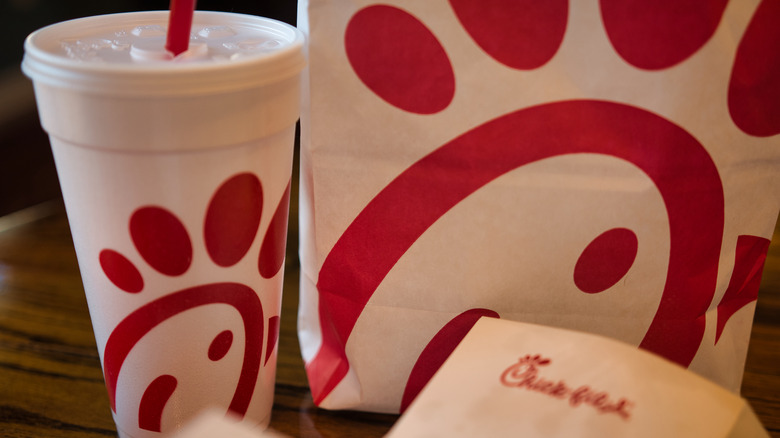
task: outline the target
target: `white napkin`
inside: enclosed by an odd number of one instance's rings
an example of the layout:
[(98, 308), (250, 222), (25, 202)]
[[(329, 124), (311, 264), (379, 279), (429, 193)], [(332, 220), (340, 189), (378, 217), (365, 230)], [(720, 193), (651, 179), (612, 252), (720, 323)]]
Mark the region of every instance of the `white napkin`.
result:
[(170, 438), (283, 438), (288, 436), (277, 432), (271, 429), (264, 429), (257, 427), (253, 427), (228, 414), (212, 409), (207, 409), (202, 412), (196, 417), (185, 425), (176, 433)]

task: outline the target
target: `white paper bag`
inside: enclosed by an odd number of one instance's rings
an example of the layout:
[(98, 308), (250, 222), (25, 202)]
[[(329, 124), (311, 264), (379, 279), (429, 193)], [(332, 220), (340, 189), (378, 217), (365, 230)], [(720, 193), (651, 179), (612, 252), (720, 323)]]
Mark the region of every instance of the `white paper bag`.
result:
[(657, 356), (599, 336), (535, 325), (483, 317), (472, 329), (392, 429), (387, 437), (472, 437), (476, 436), (541, 438), (564, 437), (653, 437), (678, 438), (701, 437), (763, 438), (769, 435), (745, 400), (715, 384)]
[(667, 3), (645, 2), (633, 7), (614, 0), (562, 1), (393, 0), (387, 1), (310, 0), (300, 2), (299, 25), (309, 38), (309, 65), (302, 121), (300, 217), (302, 275), (299, 335), (314, 400), (319, 406), (387, 412), (402, 411), (478, 317), (487, 315), (602, 334), (657, 353), (735, 391), (739, 390), (762, 267), (780, 207), (780, 32), (774, 22), (780, 7), (769, 1)]

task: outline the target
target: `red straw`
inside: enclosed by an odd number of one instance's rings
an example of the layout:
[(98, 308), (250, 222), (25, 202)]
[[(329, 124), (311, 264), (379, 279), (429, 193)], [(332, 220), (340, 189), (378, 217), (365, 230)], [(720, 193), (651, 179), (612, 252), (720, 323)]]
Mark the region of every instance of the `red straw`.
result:
[(196, 0), (171, 0), (167, 39), (165, 48), (175, 56), (187, 50), (189, 42), (192, 23)]

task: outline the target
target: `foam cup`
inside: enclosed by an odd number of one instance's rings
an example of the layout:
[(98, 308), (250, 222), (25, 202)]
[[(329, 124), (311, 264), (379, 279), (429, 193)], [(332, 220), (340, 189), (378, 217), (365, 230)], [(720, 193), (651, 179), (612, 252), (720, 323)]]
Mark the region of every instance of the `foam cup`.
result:
[(253, 427), (267, 427), (272, 407), (295, 124), (299, 116), (300, 74), (304, 64), (302, 33), (290, 25), (266, 18), (230, 13), (195, 11), (189, 50), (175, 57), (164, 50), (168, 11), (153, 11), (87, 17), (42, 28), (27, 37), (22, 70), (32, 79), (41, 123), (49, 136), (79, 264), (114, 419), (121, 437), (154, 437), (177, 429), (204, 409), (217, 409)]

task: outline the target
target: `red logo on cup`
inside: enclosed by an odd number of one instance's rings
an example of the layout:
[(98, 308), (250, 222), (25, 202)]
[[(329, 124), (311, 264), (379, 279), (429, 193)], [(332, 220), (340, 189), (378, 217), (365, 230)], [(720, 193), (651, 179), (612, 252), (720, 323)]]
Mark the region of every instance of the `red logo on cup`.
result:
[[(213, 304), (230, 306), (237, 311), (243, 324), (243, 358), (239, 378), (228, 409), (240, 418), (246, 414), (256, 386), (260, 369), (267, 364), (276, 346), (279, 328), (279, 315), (265, 317), (262, 302), (253, 288), (245, 284), (224, 281), (197, 285), (170, 292), (139, 307), (117, 324), (108, 338), (103, 356), (103, 365), (111, 409), (117, 412), (117, 382), (126, 360), (138, 343), (160, 325), (190, 310)], [(212, 263), (221, 267), (234, 266), (247, 255), (258, 231), (265, 201), (260, 179), (252, 173), (239, 173), (225, 180), (214, 193), (205, 212), (202, 231), (206, 251)], [(148, 204), (135, 210), (129, 219), (129, 229), (132, 240), (141, 257), (154, 271), (168, 277), (182, 277), (191, 267), (195, 248), (189, 232), (177, 216), (163, 207)], [(272, 217), (257, 256), (258, 275), (269, 280), (279, 273), (284, 262), (290, 187), (289, 183)], [(149, 384), (143, 393), (138, 411), (138, 427), (145, 430), (160, 432), (163, 410), (178, 386), (177, 377), (167, 374), (162, 374)], [(133, 294), (140, 293), (147, 287), (139, 269), (122, 253), (108, 248), (101, 251), (99, 258), (101, 268), (109, 280), (122, 291)], [(230, 329), (217, 334), (203, 355), (213, 362), (221, 360), (233, 346), (234, 334)]]
[(539, 368), (549, 365), (552, 361), (537, 354), (533, 356), (529, 355), (520, 358), (518, 362), (508, 367), (501, 375), (500, 380), (502, 384), (508, 387), (514, 387), (536, 392), (555, 398), (568, 401), (571, 407), (577, 407), (583, 405), (589, 405), (600, 413), (613, 413), (625, 420), (629, 420), (635, 403), (623, 397), (615, 398), (607, 392), (593, 388), (587, 385), (582, 385), (575, 387), (570, 385), (563, 380), (547, 379), (539, 375)]

